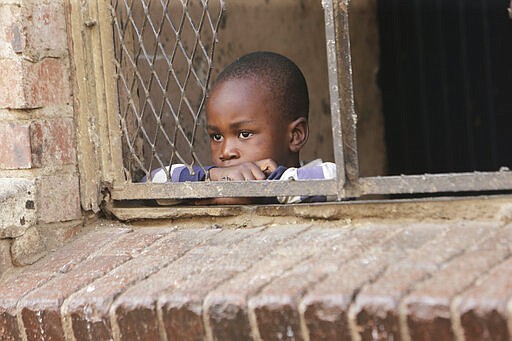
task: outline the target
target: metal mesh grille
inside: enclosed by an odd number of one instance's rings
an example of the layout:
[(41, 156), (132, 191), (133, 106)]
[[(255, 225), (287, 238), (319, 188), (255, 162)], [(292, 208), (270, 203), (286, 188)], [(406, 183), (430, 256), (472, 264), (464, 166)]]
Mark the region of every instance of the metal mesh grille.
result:
[(119, 115), (123, 136), (123, 156), (125, 172), (128, 180), (136, 182), (145, 175), (149, 177), (151, 170), (177, 163), (183, 163), (190, 167), (194, 164), (202, 165), (208, 157), (205, 138), (206, 134), (196, 132), (204, 127), (203, 108), (211, 72), (216, 37), (224, 6), (223, 1), (193, 0), (113, 0), (111, 6), (114, 31), (115, 61), (118, 75), (119, 107)]

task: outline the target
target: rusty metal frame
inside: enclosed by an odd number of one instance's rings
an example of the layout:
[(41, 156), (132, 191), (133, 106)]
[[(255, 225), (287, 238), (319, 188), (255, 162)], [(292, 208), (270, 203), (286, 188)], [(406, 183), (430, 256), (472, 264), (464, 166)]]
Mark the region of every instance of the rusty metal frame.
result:
[[(339, 133), (339, 128), (335, 120), (338, 116), (334, 114), (337, 108), (331, 97), (331, 109), (333, 113), (333, 132), (335, 153), (340, 153), (340, 156), (336, 155), (336, 162), (338, 169), (338, 178), (342, 173), (345, 177), (343, 188), (339, 188), (338, 198), (357, 197), (365, 195), (433, 193), (512, 190), (512, 172), (508, 170), (496, 172), (477, 172), (391, 176), (359, 178), (356, 131), (357, 115), (355, 111), (353, 90), (349, 22), (350, 0), (325, 0), (323, 3), (326, 15), (326, 36), (328, 48), (328, 57), (330, 57), (329, 46), (336, 45), (337, 70), (330, 70), (335, 66), (329, 61), (329, 83), (331, 89), (339, 86), (339, 94), (341, 106), (341, 129), (342, 145), (335, 135)], [(332, 14), (335, 19), (336, 42), (329, 41), (329, 28), (328, 16), (331, 10), (331, 4), (333, 4)], [(337, 75), (337, 84), (333, 84), (332, 73)], [(338, 185), (344, 182), (339, 180)]]
[(152, 183), (133, 183), (127, 179), (123, 171), (120, 124), (117, 116), (118, 110), (117, 87), (113, 52), (112, 19), (108, 1), (96, 0), (83, 1), (77, 0), (67, 0), (68, 16), (71, 34), (70, 44), (75, 66), (75, 108), (77, 113), (79, 162), (81, 178), (81, 192), (82, 204), (85, 209), (97, 210), (106, 191), (115, 200), (226, 197), (241, 196), (240, 189), (243, 188), (243, 196), (336, 195), (338, 200), (365, 195), (380, 194), (426, 193), (476, 191), (512, 190), (512, 171), (484, 172), (359, 178), (356, 130), (357, 116), (355, 112), (350, 47), (349, 16), (350, 0), (321, 0), (324, 8), (329, 85), (335, 160), (337, 167), (337, 180), (286, 181), (270, 181), (175, 183), (156, 184)]
[[(272, 181), (264, 182), (258, 181), (228, 182), (166, 183), (162, 184), (150, 183), (131, 183), (124, 175), (111, 171), (113, 178), (111, 184), (110, 193), (113, 200), (148, 199), (156, 199), (226, 197), (240, 196), (240, 188), (244, 188), (244, 196), (264, 197), (280, 195), (284, 196), (297, 195), (337, 195), (340, 199), (344, 197), (343, 189), (345, 181), (344, 167), (338, 167), (338, 180), (321, 180), (288, 182)], [(326, 25), (326, 32), (331, 39), (328, 43), (329, 57), (329, 73), (331, 88), (331, 107), (335, 108), (332, 118), (333, 124), (339, 128), (332, 132), (337, 145), (342, 146), (341, 131), (340, 101), (338, 87), (338, 57), (340, 52), (336, 43), (337, 39), (336, 33), (344, 31), (336, 28), (334, 1), (327, 1), (325, 5)], [(108, 26), (112, 22), (106, 17), (100, 17), (99, 28), (101, 32), (100, 36), (106, 39), (112, 31)], [(109, 118), (108, 122), (114, 123), (117, 118), (117, 107), (112, 103), (106, 111)], [(343, 148), (336, 148), (336, 161), (339, 165), (343, 165)], [(114, 170), (122, 169), (122, 160), (117, 156), (111, 165)], [(114, 149), (110, 140), (111, 145), (109, 149), (111, 154), (121, 155), (118, 140)], [(105, 9), (97, 11), (107, 13), (108, 2), (98, 1), (97, 6)], [(103, 64), (112, 64), (109, 53), (112, 53), (108, 50), (103, 56)], [(118, 98), (113, 94), (109, 100)], [(108, 82), (112, 86), (116, 85), (112, 82)], [(108, 40), (103, 40), (105, 46)]]

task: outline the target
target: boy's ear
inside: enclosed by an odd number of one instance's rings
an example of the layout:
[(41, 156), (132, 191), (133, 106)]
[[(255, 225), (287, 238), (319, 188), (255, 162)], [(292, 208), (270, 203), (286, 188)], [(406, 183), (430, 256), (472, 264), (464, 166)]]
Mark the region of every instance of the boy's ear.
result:
[(309, 127), (307, 119), (303, 117), (300, 117), (290, 123), (288, 127), (289, 135), (289, 147), (291, 151), (295, 153), (300, 151), (304, 145), (307, 141), (309, 136)]

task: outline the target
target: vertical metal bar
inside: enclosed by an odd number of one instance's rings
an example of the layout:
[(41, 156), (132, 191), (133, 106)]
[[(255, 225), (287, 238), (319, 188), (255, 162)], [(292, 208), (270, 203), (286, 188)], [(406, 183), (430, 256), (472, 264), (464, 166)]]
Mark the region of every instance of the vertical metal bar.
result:
[(328, 74), (330, 100), (332, 127), (334, 155), (337, 168), (337, 191), (338, 199), (342, 199), (345, 181), (345, 174), (343, 146), (343, 140), (341, 124), (340, 103), (339, 75), (337, 55), (338, 51), (337, 46), (339, 42), (337, 39), (335, 24), (334, 3), (337, 0), (323, 0), (322, 4), (324, 8), (326, 39)]
[(338, 0), (335, 7), (335, 17), (336, 41), (338, 64), (340, 71), (338, 74), (340, 88), (341, 110), (341, 123), (343, 143), (343, 149), (345, 165), (345, 174), (347, 183), (344, 188), (349, 187), (352, 192), (357, 195), (358, 188), (359, 170), (357, 148), (356, 132), (357, 116), (355, 111), (353, 87), (350, 38), (349, 21), (350, 0)]
[(490, 152), (491, 152), (491, 161), (492, 167), (496, 169), (499, 167), (498, 162), (497, 142), (496, 133), (496, 109), (493, 94), (492, 60), (491, 57), (491, 49), (489, 41), (489, 29), (488, 14), (486, 0), (481, 0), (482, 9), (481, 10), (482, 20), (483, 38), (484, 52), (483, 50), (484, 58), (485, 80), (486, 84), (488, 116)]

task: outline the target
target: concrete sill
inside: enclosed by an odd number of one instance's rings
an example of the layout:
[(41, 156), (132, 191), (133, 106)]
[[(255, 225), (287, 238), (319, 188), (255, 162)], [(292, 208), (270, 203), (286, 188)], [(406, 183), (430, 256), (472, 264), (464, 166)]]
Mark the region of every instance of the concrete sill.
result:
[(228, 218), (244, 216), (281, 217), (291, 217), (307, 219), (333, 220), (356, 219), (403, 219), (426, 220), (501, 220), (505, 219), (512, 220), (512, 195), (498, 195), (486, 196), (425, 198), (417, 199), (372, 200), (364, 200), (307, 204), (279, 205), (237, 205), (215, 206), (142, 206), (140, 202), (116, 202), (109, 209), (113, 215), (120, 220), (127, 221), (145, 219), (168, 219), (207, 218), (221, 221)]

